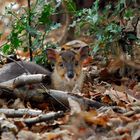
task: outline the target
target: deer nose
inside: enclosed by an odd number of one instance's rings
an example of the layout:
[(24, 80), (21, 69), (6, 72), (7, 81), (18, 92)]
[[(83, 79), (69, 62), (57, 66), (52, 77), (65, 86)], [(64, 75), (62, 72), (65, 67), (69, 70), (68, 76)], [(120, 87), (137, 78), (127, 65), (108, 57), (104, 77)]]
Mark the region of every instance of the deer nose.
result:
[(69, 71), (67, 74), (68, 78), (72, 79), (74, 76), (74, 75), (73, 71)]

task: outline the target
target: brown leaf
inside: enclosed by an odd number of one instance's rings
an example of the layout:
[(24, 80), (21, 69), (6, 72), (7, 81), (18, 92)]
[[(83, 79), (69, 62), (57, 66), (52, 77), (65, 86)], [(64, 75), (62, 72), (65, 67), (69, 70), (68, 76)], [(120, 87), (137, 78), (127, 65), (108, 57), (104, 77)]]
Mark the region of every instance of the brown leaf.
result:
[(15, 124), (18, 128), (18, 130), (24, 129), (25, 131), (26, 126), (24, 122), (22, 121), (17, 120), (19, 121), (14, 120), (16, 121), (14, 122)]
[(82, 112), (81, 111), (81, 108), (79, 103), (71, 98), (68, 98), (69, 105), (71, 109), (71, 114), (78, 113)]
[(17, 138), (18, 136), (18, 140), (40, 140), (40, 135), (39, 137), (38, 133), (34, 133), (29, 131), (22, 130), (18, 133)]
[(112, 104), (114, 101), (109, 97), (111, 96), (106, 95), (102, 97), (102, 102), (108, 104)]
[(93, 58), (90, 56), (88, 56), (83, 62), (83, 66), (85, 67), (88, 66), (92, 61), (93, 63)]
[(90, 112), (83, 112), (82, 115), (84, 119), (87, 123), (90, 123), (96, 125), (106, 126), (108, 122), (108, 118), (107, 115), (103, 114), (99, 114), (98, 116), (96, 111), (92, 111)]
[(1, 135), (1, 140), (15, 140), (16, 139), (15, 135), (11, 132), (3, 132)]
[(131, 102), (135, 101), (134, 100), (134, 98), (130, 96), (129, 96), (123, 92), (115, 91), (117, 90), (109, 89), (111, 90), (106, 90), (104, 94), (105, 95), (109, 95), (112, 100), (118, 104), (119, 102), (120, 104), (120, 100), (121, 100), (128, 103)]

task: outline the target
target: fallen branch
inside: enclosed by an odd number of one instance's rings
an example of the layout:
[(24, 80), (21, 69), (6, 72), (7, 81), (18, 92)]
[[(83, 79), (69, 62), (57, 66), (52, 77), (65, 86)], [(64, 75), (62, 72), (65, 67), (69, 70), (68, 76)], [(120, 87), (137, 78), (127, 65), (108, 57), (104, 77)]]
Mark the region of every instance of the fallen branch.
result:
[(0, 85), (1, 91), (0, 89), (1, 96), (7, 96), (13, 98), (19, 98), (23, 100), (36, 102), (40, 103), (45, 102), (51, 102), (52, 104), (57, 106), (60, 105), (64, 107), (66, 108), (64, 109), (69, 109), (69, 105), (68, 98), (73, 98), (71, 99), (75, 100), (85, 109), (90, 108), (88, 107), (95, 108), (100, 108), (101, 106), (105, 106), (105, 105), (99, 102), (83, 97), (70, 93), (64, 92), (65, 91), (52, 90), (40, 89), (31, 90), (23, 88), (22, 87), (17, 89), (8, 89), (7, 87), (1, 86)]
[(24, 74), (22, 75), (21, 75), (13, 79), (9, 80), (5, 82), (0, 83), (0, 86), (4, 86), (8, 88), (14, 88), (22, 85), (31, 84), (40, 83), (44, 81), (46, 77), (46, 75), (42, 74), (30, 74), (28, 75)]
[(32, 125), (40, 122), (44, 122), (48, 121), (46, 122), (50, 121), (63, 117), (64, 115), (63, 111), (60, 111), (56, 112), (52, 112), (45, 114), (42, 115), (42, 114), (36, 117), (25, 119), (23, 119), (23, 123), (24, 122), (29, 125)]
[(124, 113), (124, 116), (130, 117), (131, 116), (135, 114), (136, 114), (140, 113), (140, 107), (138, 106), (136, 107), (132, 107), (133, 110), (127, 111), (129, 112)]
[(90, 107), (95, 108), (99, 108), (103, 106), (105, 106), (105, 105), (97, 101), (86, 98), (75, 94), (69, 93), (63, 91), (55, 90), (49, 90), (49, 94), (52, 99), (56, 99), (57, 100), (62, 102), (60, 103), (66, 104), (64, 105), (69, 106), (69, 102), (68, 99), (71, 98), (79, 103), (81, 104), (79, 105), (83, 106), (81, 107), (85, 109)]
[(11, 117), (21, 117), (25, 115), (34, 116), (39, 115), (43, 112), (40, 110), (26, 109), (10, 109), (4, 108), (6, 109), (0, 109), (0, 113), (4, 113), (6, 116)]

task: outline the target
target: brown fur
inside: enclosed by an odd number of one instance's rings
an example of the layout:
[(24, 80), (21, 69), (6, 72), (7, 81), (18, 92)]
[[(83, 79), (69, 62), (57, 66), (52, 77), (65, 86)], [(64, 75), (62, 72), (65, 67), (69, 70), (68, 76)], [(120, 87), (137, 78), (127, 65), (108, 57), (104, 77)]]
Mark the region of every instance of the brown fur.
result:
[[(57, 89), (65, 91), (69, 91), (69, 92), (73, 90), (75, 87), (76, 85), (79, 91), (80, 90), (82, 86), (82, 84), (84, 80), (84, 75), (82, 71), (82, 65), (80, 60), (80, 56), (77, 54), (71, 51), (65, 51), (67, 52), (62, 52), (61, 54), (57, 56), (57, 62), (56, 62), (54, 71), (52, 75), (52, 83), (54, 88)], [(65, 67), (59, 66), (64, 62), (64, 60), (66, 65), (72, 65), (75, 76), (72, 80), (67, 80), (65, 76), (67, 72), (68, 71), (67, 66)], [(78, 65), (75, 65), (75, 63), (78, 63)]]
[(52, 83), (53, 81), (52, 85), (54, 89), (65, 91), (71, 92), (76, 88), (80, 91), (82, 87), (84, 79), (84, 75), (82, 71), (81, 75), (74, 81), (67, 81), (63, 78), (65, 80), (62, 80), (60, 76), (58, 74), (55, 68), (53, 75), (52, 73)]
[[(62, 90), (64, 91), (68, 91), (70, 92), (76, 89), (80, 91), (82, 87), (84, 79), (84, 74), (82, 70), (82, 63), (84, 59), (88, 56), (88, 47), (86, 46), (76, 51), (72, 50), (64, 50), (60, 52), (59, 53), (52, 49), (48, 49), (47, 55), (48, 53), (48, 59), (53, 60), (51, 61), (55, 62), (55, 66), (54, 71), (51, 78), (52, 78), (52, 85), (54, 89)], [(74, 73), (74, 77), (72, 78), (68, 78), (67, 75), (69, 71), (72, 71)]]
[(17, 63), (13, 62), (9, 63), (10, 64), (6, 64), (1, 68), (0, 69), (0, 83), (3, 82), (13, 79), (25, 73), (36, 74), (45, 74), (49, 76), (50, 74), (51, 76), (51, 72), (50, 72), (44, 68), (34, 63), (30, 62), (20, 61), (15, 62)]

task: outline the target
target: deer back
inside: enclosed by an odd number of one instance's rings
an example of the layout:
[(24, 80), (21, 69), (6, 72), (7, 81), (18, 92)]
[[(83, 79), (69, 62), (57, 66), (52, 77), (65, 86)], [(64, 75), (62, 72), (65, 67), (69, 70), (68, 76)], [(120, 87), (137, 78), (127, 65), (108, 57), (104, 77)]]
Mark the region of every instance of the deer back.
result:
[(7, 64), (6, 64), (1, 68), (0, 69), (0, 82), (4, 82), (8, 80), (10, 80), (19, 76), (25, 73), (32, 74), (42, 74), (51, 75), (51, 72), (50, 72), (41, 66), (37, 64), (30, 62), (20, 61), (16, 61), (18, 62), (14, 62)]

